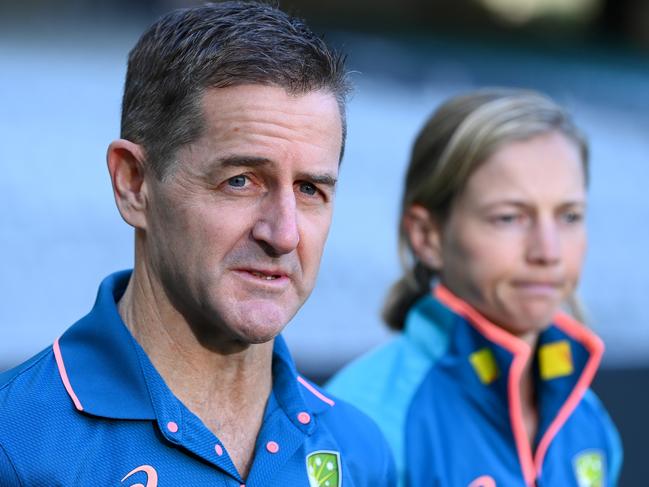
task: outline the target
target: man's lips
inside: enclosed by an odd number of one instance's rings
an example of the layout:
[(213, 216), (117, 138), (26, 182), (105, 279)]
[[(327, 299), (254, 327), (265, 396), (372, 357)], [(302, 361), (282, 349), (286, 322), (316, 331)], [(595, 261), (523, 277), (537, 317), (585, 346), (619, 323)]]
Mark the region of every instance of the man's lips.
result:
[(272, 269), (250, 268), (239, 268), (235, 269), (235, 273), (236, 272), (251, 276), (257, 279), (267, 281), (272, 281), (288, 279), (290, 277), (289, 273), (282, 269)]

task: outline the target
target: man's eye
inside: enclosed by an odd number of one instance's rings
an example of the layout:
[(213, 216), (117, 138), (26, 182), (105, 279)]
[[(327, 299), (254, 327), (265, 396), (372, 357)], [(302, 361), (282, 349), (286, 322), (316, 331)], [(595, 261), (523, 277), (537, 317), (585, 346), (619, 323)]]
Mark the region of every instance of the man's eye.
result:
[(572, 212), (567, 212), (563, 214), (563, 218), (566, 223), (573, 224), (581, 222), (583, 219), (583, 214), (576, 212), (570, 211)]
[(243, 187), (246, 185), (247, 177), (242, 175), (238, 175), (231, 178), (229, 178), (227, 182), (229, 186), (234, 187)]
[(300, 183), (299, 188), (301, 192), (310, 196), (312, 196), (316, 194), (317, 193), (317, 189), (313, 184), (309, 183)]

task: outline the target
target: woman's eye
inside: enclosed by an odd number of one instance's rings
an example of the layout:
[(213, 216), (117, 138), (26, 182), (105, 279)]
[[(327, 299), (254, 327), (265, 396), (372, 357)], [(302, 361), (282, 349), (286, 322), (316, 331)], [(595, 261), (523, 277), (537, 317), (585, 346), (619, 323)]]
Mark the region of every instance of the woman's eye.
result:
[(310, 196), (312, 196), (316, 194), (318, 190), (317, 189), (313, 184), (309, 183), (300, 183), (299, 188), (301, 192)]
[(522, 220), (522, 216), (517, 214), (500, 214), (502, 215), (497, 215), (494, 219), (497, 223), (508, 224), (517, 222)]
[(229, 186), (234, 187), (244, 187), (246, 184), (247, 180), (246, 176), (240, 175), (238, 175), (231, 178), (229, 178), (227, 182)]

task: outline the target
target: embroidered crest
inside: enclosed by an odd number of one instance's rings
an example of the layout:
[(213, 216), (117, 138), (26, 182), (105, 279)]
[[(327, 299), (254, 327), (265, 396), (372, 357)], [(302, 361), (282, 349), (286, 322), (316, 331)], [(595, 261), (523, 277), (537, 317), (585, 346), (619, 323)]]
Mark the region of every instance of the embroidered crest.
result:
[(588, 450), (577, 455), (573, 461), (575, 473), (579, 487), (604, 487), (605, 468), (603, 456), (601, 452), (594, 450)]
[(310, 487), (340, 487), (342, 483), (340, 456), (339, 452), (321, 450), (309, 454), (306, 458), (306, 464), (309, 483)]

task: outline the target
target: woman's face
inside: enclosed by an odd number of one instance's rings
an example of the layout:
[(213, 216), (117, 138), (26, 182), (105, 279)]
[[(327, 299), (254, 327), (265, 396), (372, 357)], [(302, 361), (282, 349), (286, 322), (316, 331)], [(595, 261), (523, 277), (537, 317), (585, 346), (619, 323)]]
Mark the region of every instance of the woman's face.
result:
[(480, 166), (470, 178), (464, 192), (458, 196), (438, 238), (440, 279), (452, 292), (472, 305), (492, 321), (523, 339), (534, 339), (539, 331), (548, 326), (563, 300), (572, 293), (578, 281), (586, 246), (586, 235), (584, 217), (586, 202), (585, 177), (582, 162), (576, 145), (559, 132), (551, 132), (523, 141), (508, 143)]

